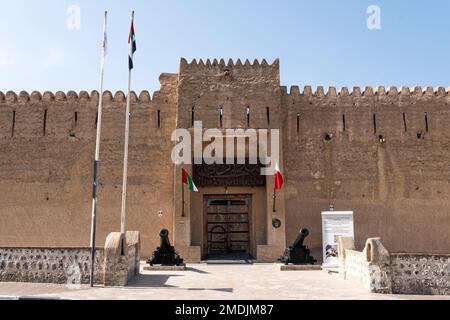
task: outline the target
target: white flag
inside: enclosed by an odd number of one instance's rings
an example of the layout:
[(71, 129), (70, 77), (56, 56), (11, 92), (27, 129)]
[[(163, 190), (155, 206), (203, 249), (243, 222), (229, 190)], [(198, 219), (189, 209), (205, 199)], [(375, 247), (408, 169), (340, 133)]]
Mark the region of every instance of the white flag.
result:
[(104, 25), (104, 33), (102, 45), (102, 54), (103, 60), (106, 57), (107, 53), (107, 33), (106, 29), (107, 25), (107, 12), (105, 12)]

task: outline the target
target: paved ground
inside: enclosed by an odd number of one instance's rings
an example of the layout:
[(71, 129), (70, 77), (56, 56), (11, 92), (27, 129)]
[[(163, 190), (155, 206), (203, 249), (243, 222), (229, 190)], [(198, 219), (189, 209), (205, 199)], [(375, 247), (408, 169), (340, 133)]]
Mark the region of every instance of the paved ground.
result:
[(15, 297), (19, 296), (34, 297), (71, 299), (162, 299), (166, 300), (175, 299), (186, 299), (190, 300), (203, 299), (228, 300), (245, 299), (275, 299), (279, 300), (300, 299), (450, 299), (450, 297), (390, 295), (372, 294), (352, 283), (341, 279), (336, 274), (329, 274), (325, 271), (279, 271), (279, 265), (270, 264), (238, 265), (219, 265), (191, 264), (186, 271), (144, 271), (125, 288), (100, 287), (90, 288), (86, 285), (78, 289), (69, 289), (66, 285), (18, 283), (0, 283), (0, 297)]

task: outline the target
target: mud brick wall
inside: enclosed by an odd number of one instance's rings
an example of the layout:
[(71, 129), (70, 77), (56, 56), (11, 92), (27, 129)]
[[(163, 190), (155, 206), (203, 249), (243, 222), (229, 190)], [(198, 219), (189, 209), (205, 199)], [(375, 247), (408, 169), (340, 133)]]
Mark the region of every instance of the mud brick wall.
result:
[(397, 253), (391, 254), (391, 262), (393, 274), (393, 293), (418, 294), (431, 294), (450, 295), (450, 255), (407, 254)]
[(351, 240), (340, 238), (339, 243), (340, 247), (339, 251), (340, 259), (340, 274), (342, 278), (354, 281), (372, 292), (381, 293), (407, 294), (418, 295), (450, 295), (450, 255), (438, 254), (404, 253), (390, 253), (383, 245), (380, 238), (376, 238), (368, 239), (362, 252), (356, 251), (351, 249), (354, 245)]
[[(90, 283), (91, 253), (89, 248), (0, 248), (0, 282), (31, 282), (76, 285)], [(118, 233), (110, 233), (106, 239), (104, 248), (97, 248), (95, 259), (94, 279), (96, 284), (103, 284), (107, 286), (125, 286), (132, 277), (139, 274), (140, 262), (140, 233), (136, 231), (128, 231), (124, 234)]]
[(443, 88), (426, 88), (388, 87), (342, 89), (318, 87), (314, 90), (307, 85), (302, 91), (294, 85), (289, 91), (283, 87), (282, 104), (284, 119), (284, 160), (286, 185), (287, 243), (293, 241), (300, 226), (308, 227), (312, 233), (307, 242), (314, 254), (321, 257), (321, 211), (327, 210), (331, 203), (336, 210), (354, 210), (356, 248), (362, 251), (366, 238), (381, 236), (386, 247), (395, 252), (423, 252), (448, 253), (450, 246), (450, 235), (448, 228), (450, 221), (447, 206), (450, 196), (450, 171), (448, 166), (450, 159), (450, 132), (447, 127), (450, 120), (450, 94)]
[[(21, 247), (37, 246), (50, 247), (85, 247), (90, 245), (91, 208), (92, 198), (92, 163), (95, 149), (96, 121), (99, 96), (97, 91), (76, 93), (72, 91), (67, 93), (36, 92), (15, 94), (14, 92), (0, 93), (0, 195), (0, 246)], [(173, 201), (173, 167), (171, 159), (172, 143), (170, 139), (176, 124), (176, 105), (177, 75), (161, 74), (161, 89), (151, 96), (145, 90), (138, 96), (132, 91), (131, 105), (126, 229), (141, 230), (143, 255), (149, 257), (159, 242), (159, 229), (172, 227)], [(120, 230), (120, 223), (126, 98), (123, 92), (118, 92), (113, 96), (111, 92), (105, 90), (102, 123), (102, 137), (100, 151), (100, 185), (98, 197), (97, 230), (98, 239), (105, 239), (110, 231)], [(159, 210), (163, 212), (162, 218), (158, 214)]]
[[(0, 248), (0, 282), (34, 282), (43, 283), (74, 284), (89, 283), (90, 277), (90, 249), (86, 248)], [(103, 261), (104, 259), (103, 249), (97, 249), (96, 254), (96, 260), (94, 274), (95, 283), (103, 283), (104, 265)]]
[[(180, 201), (174, 181), (178, 181), (171, 158), (172, 147), (171, 134), (175, 128), (191, 128), (193, 120), (202, 120), (205, 128), (281, 128), (282, 147), (281, 166), (285, 184), (279, 195), (279, 205), (285, 208), (286, 245), (292, 243), (301, 227), (309, 228), (310, 234), (306, 242), (317, 259), (322, 257), (321, 212), (332, 204), (336, 210), (354, 210), (356, 249), (361, 250), (367, 238), (381, 236), (385, 245), (394, 252), (419, 252), (448, 253), (450, 242), (448, 206), (450, 199), (450, 129), (450, 94), (445, 88), (370, 87), (362, 88), (318, 88), (292, 86), (289, 90), (280, 84), (279, 62), (205, 60), (188, 62), (182, 58), (178, 74), (161, 74), (161, 89), (152, 95), (146, 91), (132, 95), (127, 212), (127, 229), (142, 231), (142, 257), (148, 258), (159, 243), (159, 230), (167, 228), (172, 238), (180, 236), (180, 231), (175, 229), (174, 212)], [(0, 93), (0, 245), (14, 247), (45, 246), (89, 246), (91, 211), (92, 165), (95, 143), (96, 116), (99, 93), (65, 92)], [(120, 217), (125, 111), (125, 94), (106, 91), (104, 95), (104, 111), (101, 148), (98, 220), (98, 236), (104, 239), (109, 232), (120, 229)], [(266, 205), (271, 206), (270, 189), (266, 195)], [(197, 233), (196, 229), (186, 228), (186, 233)], [(270, 231), (270, 223), (263, 223)]]
[(353, 250), (345, 250), (345, 265), (346, 279), (359, 283), (369, 283), (369, 275), (368, 271), (362, 252), (357, 251)]

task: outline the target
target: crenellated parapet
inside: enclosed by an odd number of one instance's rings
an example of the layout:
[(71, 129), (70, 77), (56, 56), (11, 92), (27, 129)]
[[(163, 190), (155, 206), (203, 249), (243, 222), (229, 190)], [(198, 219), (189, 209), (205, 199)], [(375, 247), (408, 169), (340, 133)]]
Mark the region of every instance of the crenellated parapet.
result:
[(234, 69), (238, 69), (242, 71), (249, 71), (259, 69), (272, 69), (279, 70), (279, 59), (275, 59), (270, 65), (266, 60), (267, 59), (262, 59), (260, 63), (258, 59), (256, 59), (252, 62), (247, 58), (243, 63), (241, 59), (237, 59), (235, 63), (231, 58), (227, 62), (223, 59), (217, 60), (219, 59), (207, 59), (206, 61), (193, 59), (190, 63), (183, 57), (180, 62), (180, 73), (184, 71), (191, 70), (197, 70), (208, 69), (213, 70)]
[(298, 86), (293, 85), (289, 89), (285, 86), (281, 87), (282, 94), (286, 97), (294, 98), (294, 99), (299, 97), (322, 100), (327, 99), (333, 100), (346, 99), (344, 100), (353, 99), (357, 100), (366, 99), (371, 100), (378, 99), (386, 101), (389, 100), (396, 101), (404, 99), (429, 100), (438, 97), (450, 97), (450, 88), (438, 87), (437, 88), (429, 87), (423, 88), (419, 86), (416, 86), (410, 89), (409, 87), (405, 86), (398, 88), (394, 86), (387, 87), (379, 86), (374, 88), (369, 86), (362, 88), (355, 86), (350, 89), (347, 87), (343, 87), (338, 90), (334, 87), (328, 87), (327, 91), (323, 86), (319, 86), (314, 89), (310, 86), (305, 86), (302, 91)]
[[(98, 102), (99, 98), (99, 92), (94, 90), (89, 93), (86, 91), (81, 91), (78, 93), (74, 91), (70, 91), (66, 92), (58, 91), (54, 93), (49, 91), (42, 92), (34, 91), (31, 94), (25, 91), (22, 91), (18, 94), (12, 91), (9, 91), (5, 94), (0, 91), (0, 103), (16, 104), (15, 103), (21, 104), (45, 102), (45, 103), (60, 102), (76, 103), (79, 102)], [(118, 91), (113, 94), (111, 91), (107, 90), (103, 92), (103, 102), (123, 103), (126, 102), (126, 94), (122, 91)], [(152, 102), (152, 97), (148, 91), (143, 91), (138, 95), (132, 90), (130, 97), (132, 103), (148, 103)]]
[(371, 138), (380, 143), (385, 143), (387, 139), (391, 141), (402, 141), (409, 137), (415, 142), (423, 140), (438, 139), (447, 134), (444, 125), (447, 121), (446, 116), (450, 102), (450, 90), (443, 87), (434, 88), (430, 86), (424, 88), (417, 86), (410, 88), (406, 86), (397, 87), (393, 86), (386, 87), (382, 86), (374, 87), (367, 86), (362, 88), (357, 86), (351, 88), (343, 87), (339, 90), (334, 87), (325, 88), (321, 85), (314, 89), (310, 86), (306, 86), (301, 90), (297, 85), (289, 88), (282, 86), (282, 106), (284, 113), (284, 120), (292, 137), (299, 137), (303, 134), (309, 137), (315, 137), (320, 140), (325, 136), (329, 137), (344, 136), (354, 141), (366, 141)]
[[(178, 74), (162, 73), (159, 78), (161, 85), (160, 89), (152, 94), (145, 90), (138, 94), (132, 91), (130, 97), (132, 108), (133, 121), (140, 121), (143, 128), (149, 124), (157, 129), (175, 127), (190, 128), (194, 122), (200, 120), (204, 122), (205, 127), (258, 127), (280, 127), (284, 118), (294, 122), (293, 126), (300, 132), (302, 111), (311, 113), (335, 107), (335, 113), (360, 115), (365, 110), (369, 113), (376, 113), (376, 117), (381, 117), (391, 112), (398, 112), (408, 120), (414, 112), (418, 114), (429, 113), (436, 119), (435, 114), (445, 109), (450, 100), (450, 90), (443, 87), (399, 87), (391, 86), (339, 88), (332, 87), (293, 86), (289, 88), (280, 85), (279, 58), (269, 63), (265, 60), (234, 60), (214, 59), (186, 61), (183, 57), (180, 61), (180, 70)], [(51, 92), (0, 92), (0, 136), (8, 137), (24, 131), (24, 136), (49, 135), (58, 130), (72, 134), (73, 128), (79, 128), (78, 137), (95, 127), (99, 94), (96, 90), (89, 92), (85, 91)], [(104, 115), (107, 123), (114, 127), (120, 123), (127, 97), (123, 91), (112, 92), (105, 90), (102, 97), (106, 111)], [(390, 107), (408, 108), (408, 110), (396, 110)], [(416, 105), (416, 110), (411, 109), (411, 105)], [(347, 118), (346, 127), (351, 122)]]
[(280, 87), (279, 59), (276, 59), (270, 64), (264, 59), (260, 61), (256, 59), (252, 62), (247, 59), (243, 62), (239, 59), (234, 61), (230, 58), (227, 62), (223, 59), (192, 60), (190, 63), (185, 59), (181, 57), (179, 75), (180, 82), (180, 86), (184, 85), (186, 81), (192, 82), (195, 84), (202, 82), (210, 83), (212, 85), (218, 85), (245, 86), (250, 84), (253, 86), (263, 86), (268, 85)]
[[(34, 91), (30, 93), (23, 91), (19, 93), (9, 91), (5, 93), (0, 92), (0, 138), (37, 138), (48, 137), (68, 139), (92, 139), (95, 135), (98, 119), (99, 92), (94, 90), (90, 92), (84, 91), (77, 92), (73, 91), (42, 92)], [(137, 94), (133, 90), (130, 94), (130, 99), (132, 106), (130, 120), (133, 126), (130, 134), (135, 138), (146, 138), (150, 133), (154, 136), (173, 129), (175, 125), (178, 75), (165, 73), (160, 76), (161, 88), (152, 95), (147, 91), (143, 91)], [(112, 92), (106, 89), (102, 97), (103, 101), (102, 130), (104, 139), (116, 139), (118, 133), (124, 124), (125, 108), (127, 97), (123, 91)]]

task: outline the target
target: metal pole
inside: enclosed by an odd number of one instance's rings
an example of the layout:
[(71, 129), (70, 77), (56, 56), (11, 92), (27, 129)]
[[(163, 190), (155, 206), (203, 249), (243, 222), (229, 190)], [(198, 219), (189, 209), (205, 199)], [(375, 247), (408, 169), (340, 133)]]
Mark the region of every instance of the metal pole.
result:
[(273, 212), (276, 212), (276, 190), (274, 187), (273, 192)]
[(182, 215), (180, 216), (185, 217), (185, 205), (184, 192), (185, 186), (184, 188), (184, 183), (182, 183)]
[(92, 203), (92, 211), (91, 234), (91, 259), (90, 282), (90, 286), (93, 287), (94, 281), (95, 260), (96, 234), (96, 224), (97, 202), (97, 197), (99, 182), (99, 162), (100, 144), (102, 112), (103, 95), (104, 73), (104, 68), (106, 52), (106, 38), (107, 15), (107, 11), (105, 11), (104, 20), (103, 47), (101, 67), (100, 76), (100, 89), (98, 111), (97, 131), (96, 136), (96, 142), (95, 157), (93, 163), (93, 189), (92, 194), (93, 198)]
[(127, 170), (128, 160), (129, 128), (130, 106), (131, 79), (131, 69), (129, 70), (128, 87), (127, 103), (126, 112), (125, 135), (124, 157), (123, 178), (122, 202), (121, 211), (121, 233), (125, 234), (125, 226), (126, 204), (127, 180)]
[(91, 259), (90, 282), (90, 286), (93, 287), (94, 283), (95, 256), (95, 252), (96, 244), (95, 240), (96, 238), (96, 223), (97, 201), (98, 179), (98, 166), (99, 162), (94, 159), (93, 166), (94, 177), (93, 190), (92, 213), (91, 236)]

